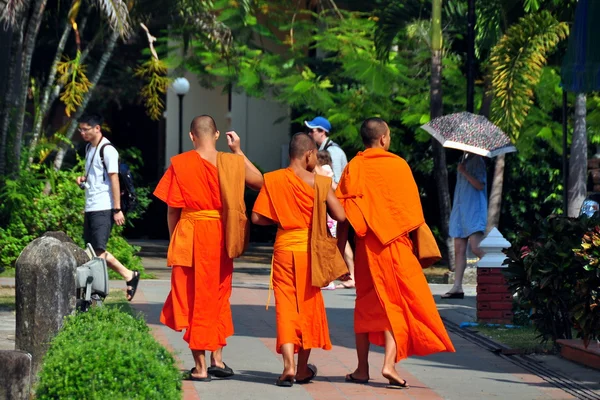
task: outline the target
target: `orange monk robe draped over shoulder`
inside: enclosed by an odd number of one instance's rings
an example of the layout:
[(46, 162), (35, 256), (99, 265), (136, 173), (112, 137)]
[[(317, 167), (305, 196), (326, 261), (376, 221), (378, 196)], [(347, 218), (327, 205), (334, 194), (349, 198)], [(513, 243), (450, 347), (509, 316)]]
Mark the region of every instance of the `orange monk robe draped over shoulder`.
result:
[(169, 248), (168, 265), (172, 267), (171, 290), (163, 307), (160, 318), (162, 323), (177, 331), (186, 330), (184, 337), (192, 350), (215, 350), (226, 345), (226, 338), (233, 335), (233, 325), (229, 299), (231, 294), (232, 283), (233, 261), (227, 255), (224, 243), (224, 231), (219, 215), (222, 208), (217, 168), (193, 150), (176, 156), (171, 159), (171, 165), (162, 178), (153, 194), (171, 207), (183, 209), (182, 215), (173, 234)]
[(296, 353), (300, 347), (305, 349), (318, 348), (329, 350), (331, 346), (324, 303), (320, 288), (311, 285), (311, 277), (309, 235), (314, 203), (314, 190), (290, 169), (282, 169), (264, 175), (264, 184), (255, 203), (253, 211), (274, 221), (280, 226), (275, 243), (272, 269), (276, 308), (277, 338), (276, 351), (280, 353), (282, 344), (294, 343)]
[(421, 266), (414, 254), (408, 233), (425, 223), (417, 187), (408, 165), (402, 158), (381, 149), (369, 149), (359, 154), (348, 164), (341, 177), (336, 193), (343, 205), (348, 219), (356, 232), (355, 277), (357, 295), (354, 316), (356, 333), (369, 333), (370, 342), (384, 347), (384, 331), (392, 331), (397, 345), (396, 361), (414, 355), (424, 355), (445, 351), (453, 352), (454, 348), (443, 325)]

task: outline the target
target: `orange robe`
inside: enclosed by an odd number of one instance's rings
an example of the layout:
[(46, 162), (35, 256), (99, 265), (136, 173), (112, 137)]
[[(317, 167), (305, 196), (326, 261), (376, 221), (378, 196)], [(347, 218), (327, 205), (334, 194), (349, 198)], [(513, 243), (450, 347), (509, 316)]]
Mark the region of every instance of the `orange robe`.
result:
[(234, 334), (233, 324), (229, 299), (231, 294), (232, 284), (233, 260), (227, 256), (224, 241), (224, 232), (220, 216), (222, 205), (217, 168), (193, 150), (176, 156), (171, 159), (172, 164), (162, 178), (153, 194), (173, 208), (183, 208), (182, 215), (172, 235), (169, 248), (168, 265), (172, 267), (171, 290), (162, 309), (160, 320), (164, 324), (177, 331), (185, 330), (184, 339), (192, 350), (215, 350), (226, 345), (226, 338)]
[(311, 276), (309, 235), (314, 203), (314, 189), (301, 179), (290, 169), (282, 169), (264, 175), (264, 184), (255, 203), (253, 211), (276, 222), (279, 227), (275, 243), (272, 267), (272, 281), (275, 295), (276, 309), (277, 339), (276, 350), (281, 354), (281, 344), (294, 343), (296, 353), (300, 348), (309, 349), (314, 348), (331, 349), (331, 345), (324, 303), (320, 288), (311, 285)]
[(397, 344), (396, 362), (412, 355), (424, 355), (445, 351), (455, 351), (442, 322), (420, 264), (414, 254), (409, 232), (425, 223), (417, 187), (408, 164), (400, 157), (381, 149), (369, 149), (359, 154), (348, 164), (341, 177), (336, 194), (343, 204), (347, 218), (356, 232), (355, 277), (357, 298), (355, 303), (354, 324), (356, 333), (369, 333), (370, 342), (384, 347), (384, 331), (391, 331)]

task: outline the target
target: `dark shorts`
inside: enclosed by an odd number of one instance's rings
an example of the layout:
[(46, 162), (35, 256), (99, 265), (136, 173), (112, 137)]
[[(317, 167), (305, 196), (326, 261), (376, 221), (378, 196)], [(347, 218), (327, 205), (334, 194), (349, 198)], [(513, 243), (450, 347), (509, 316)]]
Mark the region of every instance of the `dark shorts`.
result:
[(83, 235), (86, 243), (90, 243), (97, 254), (105, 251), (114, 221), (113, 217), (112, 210), (99, 211), (85, 212), (84, 221), (84, 231)]

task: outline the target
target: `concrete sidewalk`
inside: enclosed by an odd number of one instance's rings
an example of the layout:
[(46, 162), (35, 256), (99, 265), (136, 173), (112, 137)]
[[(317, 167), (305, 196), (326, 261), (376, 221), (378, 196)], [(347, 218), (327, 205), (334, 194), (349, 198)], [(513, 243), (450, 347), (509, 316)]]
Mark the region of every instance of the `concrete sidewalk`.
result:
[[(231, 300), (236, 333), (229, 341), (224, 353), (224, 361), (237, 372), (230, 380), (214, 380), (210, 383), (184, 382), (186, 399), (324, 399), (330, 400), (395, 398), (418, 399), (512, 399), (571, 399), (576, 397), (554, 387), (537, 376), (458, 336), (450, 334), (457, 351), (425, 357), (412, 357), (399, 363), (399, 372), (411, 385), (410, 390), (391, 390), (385, 388), (386, 381), (379, 373), (383, 360), (382, 349), (373, 347), (370, 361), (372, 382), (368, 385), (358, 385), (344, 382), (344, 376), (356, 367), (353, 325), (354, 290), (324, 291), (331, 338), (334, 347), (331, 351), (313, 350), (310, 360), (319, 367), (319, 377), (309, 385), (295, 385), (291, 389), (275, 387), (274, 383), (282, 370), (281, 356), (275, 352), (275, 314), (273, 306), (265, 310), (268, 293), (268, 276), (253, 276), (250, 283), (242, 271), (234, 273), (234, 288)], [(161, 325), (158, 321), (161, 308), (169, 290), (169, 280), (144, 281), (133, 304), (135, 309), (144, 313), (156, 337), (177, 355), (182, 371), (189, 370), (193, 365), (193, 360), (181, 333), (175, 332)], [(439, 295), (449, 290), (449, 285), (430, 285), (442, 317), (457, 324), (475, 320), (475, 287), (468, 288), (464, 300), (440, 300)], [(554, 356), (539, 361), (568, 371), (597, 385), (600, 378), (599, 372), (586, 369)]]
[[(501, 399), (521, 400), (540, 399), (572, 399), (577, 397), (553, 386), (539, 377), (455, 334), (450, 334), (457, 351), (425, 357), (412, 357), (399, 363), (398, 370), (411, 386), (409, 390), (391, 390), (385, 388), (386, 381), (379, 374), (383, 359), (382, 349), (372, 347), (370, 375), (372, 379), (369, 385), (358, 385), (344, 382), (344, 376), (356, 367), (353, 325), (354, 290), (341, 289), (324, 292), (331, 338), (334, 347), (331, 351), (313, 350), (310, 361), (319, 367), (318, 377), (313, 383), (286, 388), (275, 387), (274, 383), (282, 370), (281, 358), (275, 351), (275, 312), (273, 302), (269, 310), (265, 310), (268, 293), (268, 274), (264, 273), (267, 266), (236, 264), (233, 293), (231, 300), (234, 323), (236, 332), (229, 340), (224, 352), (224, 361), (237, 372), (235, 376), (227, 380), (216, 379), (209, 383), (184, 381), (184, 399), (216, 400), (231, 399), (324, 399), (328, 400), (397, 398), (402, 399), (454, 399), (458, 400)], [(176, 355), (182, 372), (193, 367), (193, 360), (181, 333), (172, 331), (159, 323), (160, 310), (171, 286), (168, 279), (142, 280), (132, 307), (143, 313), (156, 338)], [(449, 289), (450, 285), (430, 285), (443, 318), (456, 324), (475, 320), (475, 287), (467, 287), (465, 300), (441, 300), (438, 296)], [(600, 373), (576, 365), (557, 356), (535, 356), (540, 365), (561, 371), (600, 390)], [(0, 348), (14, 348), (14, 313), (5, 313), (0, 318)], [(154, 267), (161, 277), (168, 276), (168, 271), (157, 259)], [(13, 286), (15, 280), (11, 278), (0, 278), (0, 286)], [(123, 281), (110, 282), (112, 287), (122, 287)]]

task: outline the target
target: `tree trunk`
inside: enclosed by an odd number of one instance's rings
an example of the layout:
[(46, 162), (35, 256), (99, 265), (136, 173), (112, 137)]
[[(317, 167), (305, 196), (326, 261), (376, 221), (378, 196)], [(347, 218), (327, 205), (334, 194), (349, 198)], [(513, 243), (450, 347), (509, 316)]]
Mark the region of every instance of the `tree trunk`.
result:
[(34, 4), (30, 18), (28, 22), (28, 27), (24, 42), (23, 55), (23, 62), (21, 74), (21, 80), (22, 86), (18, 97), (19, 105), (15, 121), (14, 165), (12, 170), (18, 174), (21, 162), (21, 150), (23, 134), (25, 115), (30, 76), (31, 64), (35, 48), (36, 40), (47, 0), (37, 0)]
[(50, 95), (54, 87), (54, 83), (56, 76), (58, 63), (60, 62), (69, 35), (72, 29), (71, 23), (67, 22), (60, 40), (58, 44), (55, 56), (49, 72), (47, 80), (44, 89), (39, 109), (35, 115), (32, 136), (29, 149), (29, 166), (33, 161), (34, 151), (42, 130), (42, 125), (46, 115), (47, 110), (49, 106)]
[[(83, 115), (95, 88), (100, 79), (107, 64), (112, 55), (114, 48), (119, 37), (118, 31), (113, 31), (106, 48), (100, 60), (91, 80), (91, 86), (82, 103), (73, 117), (72, 121), (67, 130), (66, 135), (67, 139), (72, 139), (78, 125), (77, 120)], [(58, 150), (54, 163), (54, 167), (57, 171), (61, 169), (67, 149), (67, 146), (63, 145)], [(45, 188), (49, 191), (48, 186)]]
[(11, 48), (13, 54), (9, 58), (10, 62), (6, 90), (5, 102), (3, 112), (4, 112), (0, 134), (0, 176), (4, 176), (7, 172), (8, 142), (8, 138), (11, 125), (11, 120), (14, 115), (14, 112), (19, 103), (15, 94), (21, 81), (14, 78), (20, 76), (21, 68), (20, 70), (23, 39), (24, 24), (20, 24), (17, 31), (15, 32), (16, 36)]
[[(446, 251), (450, 267), (453, 271), (455, 265), (454, 246), (453, 239), (449, 237), (449, 221), (451, 208), (445, 150), (438, 141), (432, 138), (432, 146), (434, 162), (434, 174), (436, 182), (440, 213), (440, 228), (443, 240), (446, 246)], [(433, 0), (432, 5), (431, 32), (431, 49), (432, 53), (431, 64), (430, 91), (430, 118), (433, 119), (442, 115), (443, 110), (442, 91), (442, 27), (441, 22), (442, 0)]]
[(568, 217), (578, 217), (581, 206), (587, 194), (587, 161), (588, 151), (586, 121), (586, 95), (583, 93), (578, 93), (576, 97), (574, 110), (575, 114), (574, 129), (569, 162), (568, 193)]
[(503, 189), (503, 184), (505, 165), (505, 155), (503, 154), (496, 157), (491, 192), (489, 197), (487, 225), (486, 232), (488, 232), (494, 227), (498, 227), (501, 211), (501, 205)]

